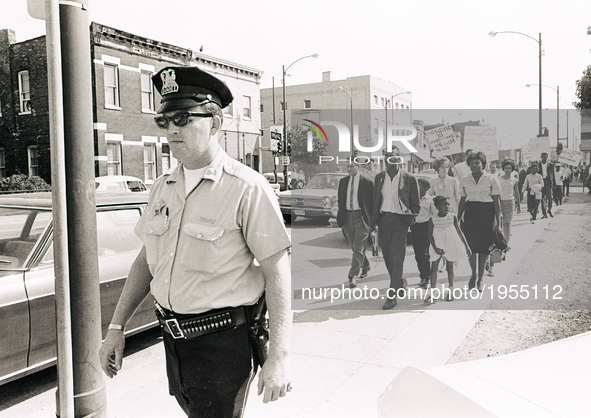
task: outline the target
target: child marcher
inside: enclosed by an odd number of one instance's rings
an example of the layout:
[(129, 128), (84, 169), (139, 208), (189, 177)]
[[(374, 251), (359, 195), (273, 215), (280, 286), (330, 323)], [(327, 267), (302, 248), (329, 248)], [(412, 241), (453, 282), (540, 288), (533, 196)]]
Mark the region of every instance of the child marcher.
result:
[(418, 178), (417, 181), (419, 186), (420, 196), (420, 210), (417, 216), (414, 224), (410, 227), (413, 247), (416, 262), (419, 270), (420, 280), (419, 286), (427, 289), (430, 279), (430, 262), (429, 249), (430, 243), (428, 235), (428, 227), (431, 216), (436, 215), (437, 211), (433, 203), (433, 196), (428, 195), (427, 192), (430, 188), (430, 184), (428, 180), (423, 178)]
[(425, 302), (434, 302), (432, 289), (436, 288), (439, 262), (444, 255), (446, 259), (446, 266), (448, 277), (448, 288), (446, 299), (448, 302), (454, 300), (453, 294), (454, 282), (454, 262), (472, 254), (467, 241), (459, 226), (458, 220), (456, 215), (450, 212), (450, 204), (449, 199), (440, 195), (434, 198), (434, 204), (438, 211), (437, 215), (432, 216), (429, 222), (429, 232), (431, 267), (431, 282), (426, 295)]
[(541, 200), (542, 194), (542, 189), (544, 184), (542, 176), (538, 172), (538, 166), (536, 162), (531, 165), (531, 174), (528, 174), (525, 180), (523, 193), (528, 193), (528, 208), (530, 212), (531, 216), (530, 221), (533, 223), (536, 219), (539, 205)]

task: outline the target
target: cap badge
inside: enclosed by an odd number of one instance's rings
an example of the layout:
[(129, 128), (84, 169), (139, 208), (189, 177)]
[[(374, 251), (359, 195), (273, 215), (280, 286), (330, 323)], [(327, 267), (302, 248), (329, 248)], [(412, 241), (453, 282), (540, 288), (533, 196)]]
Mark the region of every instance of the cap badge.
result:
[(161, 90), (161, 94), (164, 95), (176, 92), (179, 90), (179, 87), (175, 80), (176, 80), (176, 75), (173, 69), (168, 70), (164, 71), (160, 75), (163, 82), (162, 88)]

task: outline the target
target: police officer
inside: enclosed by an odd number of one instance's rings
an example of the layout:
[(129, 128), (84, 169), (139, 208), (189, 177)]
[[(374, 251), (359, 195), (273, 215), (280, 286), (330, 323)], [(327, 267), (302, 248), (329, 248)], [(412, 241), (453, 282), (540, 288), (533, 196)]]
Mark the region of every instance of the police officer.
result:
[(111, 378), (121, 369), (125, 326), (143, 299), (151, 292), (156, 301), (162, 327), (170, 392), (177, 400), (189, 417), (240, 417), (259, 360), (249, 339), (249, 328), (265, 293), (268, 308), (270, 337), (268, 357), (259, 374), (258, 393), (264, 393), (264, 402), (277, 400), (289, 390), (289, 342), (292, 317), (290, 309), (290, 270), (287, 250), (291, 245), (273, 191), (262, 176), (228, 156), (218, 144), (217, 136), (223, 121), (222, 110), (233, 101), (232, 94), (224, 82), (196, 67), (166, 67), (151, 78), (163, 99), (155, 121), (166, 135), (171, 151), (181, 164), (171, 173), (156, 180), (151, 191), (148, 206), (134, 230), (144, 244), (131, 269), (100, 351), (101, 368)]

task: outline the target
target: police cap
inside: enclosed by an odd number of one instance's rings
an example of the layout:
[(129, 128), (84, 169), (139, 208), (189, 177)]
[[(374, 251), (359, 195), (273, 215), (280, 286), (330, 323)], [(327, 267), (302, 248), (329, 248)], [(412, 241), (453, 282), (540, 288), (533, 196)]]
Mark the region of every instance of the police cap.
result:
[(156, 88), (161, 95), (161, 107), (157, 113), (163, 113), (207, 103), (212, 102), (218, 104), (220, 108), (224, 108), (232, 102), (233, 98), (232, 94), (227, 86), (223, 81), (212, 75), (196, 67), (165, 67), (151, 77)]

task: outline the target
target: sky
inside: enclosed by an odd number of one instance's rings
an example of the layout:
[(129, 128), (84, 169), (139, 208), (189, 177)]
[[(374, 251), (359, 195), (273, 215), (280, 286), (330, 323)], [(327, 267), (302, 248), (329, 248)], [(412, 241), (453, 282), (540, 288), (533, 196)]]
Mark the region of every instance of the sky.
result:
[[(216, 2), (195, 0), (89, 0), (89, 20), (138, 35), (198, 51), (202, 45), (205, 54), (253, 67), (264, 72), (261, 83), (262, 88), (280, 85), (282, 65), (288, 66), (299, 58), (317, 53), (320, 57), (301, 60), (289, 70), (288, 85), (320, 82), (323, 71), (331, 71), (333, 80), (355, 76), (370, 75), (390, 81), (412, 92), (413, 109), (538, 109), (538, 88), (524, 85), (538, 83), (538, 35), (542, 33), (542, 83), (560, 91), (560, 109), (574, 109), (576, 82), (591, 62), (591, 36), (586, 33), (591, 24), (591, 3), (587, 0), (544, 1), (430, 1), (325, 1), (321, 0), (279, 1), (265, 0)], [(1, 0), (0, 28), (14, 28), (18, 42), (45, 34), (45, 23), (28, 16), (25, 0)], [(554, 89), (543, 87), (543, 108), (556, 109), (557, 95)], [(512, 31), (524, 33), (535, 39), (516, 34), (500, 34), (490, 38), (488, 31)], [(555, 117), (544, 122), (555, 137)], [(569, 122), (571, 135), (576, 122), (572, 112)], [(565, 124), (562, 120), (561, 137), (566, 136)], [(537, 132), (537, 125), (531, 128), (534, 137)]]

